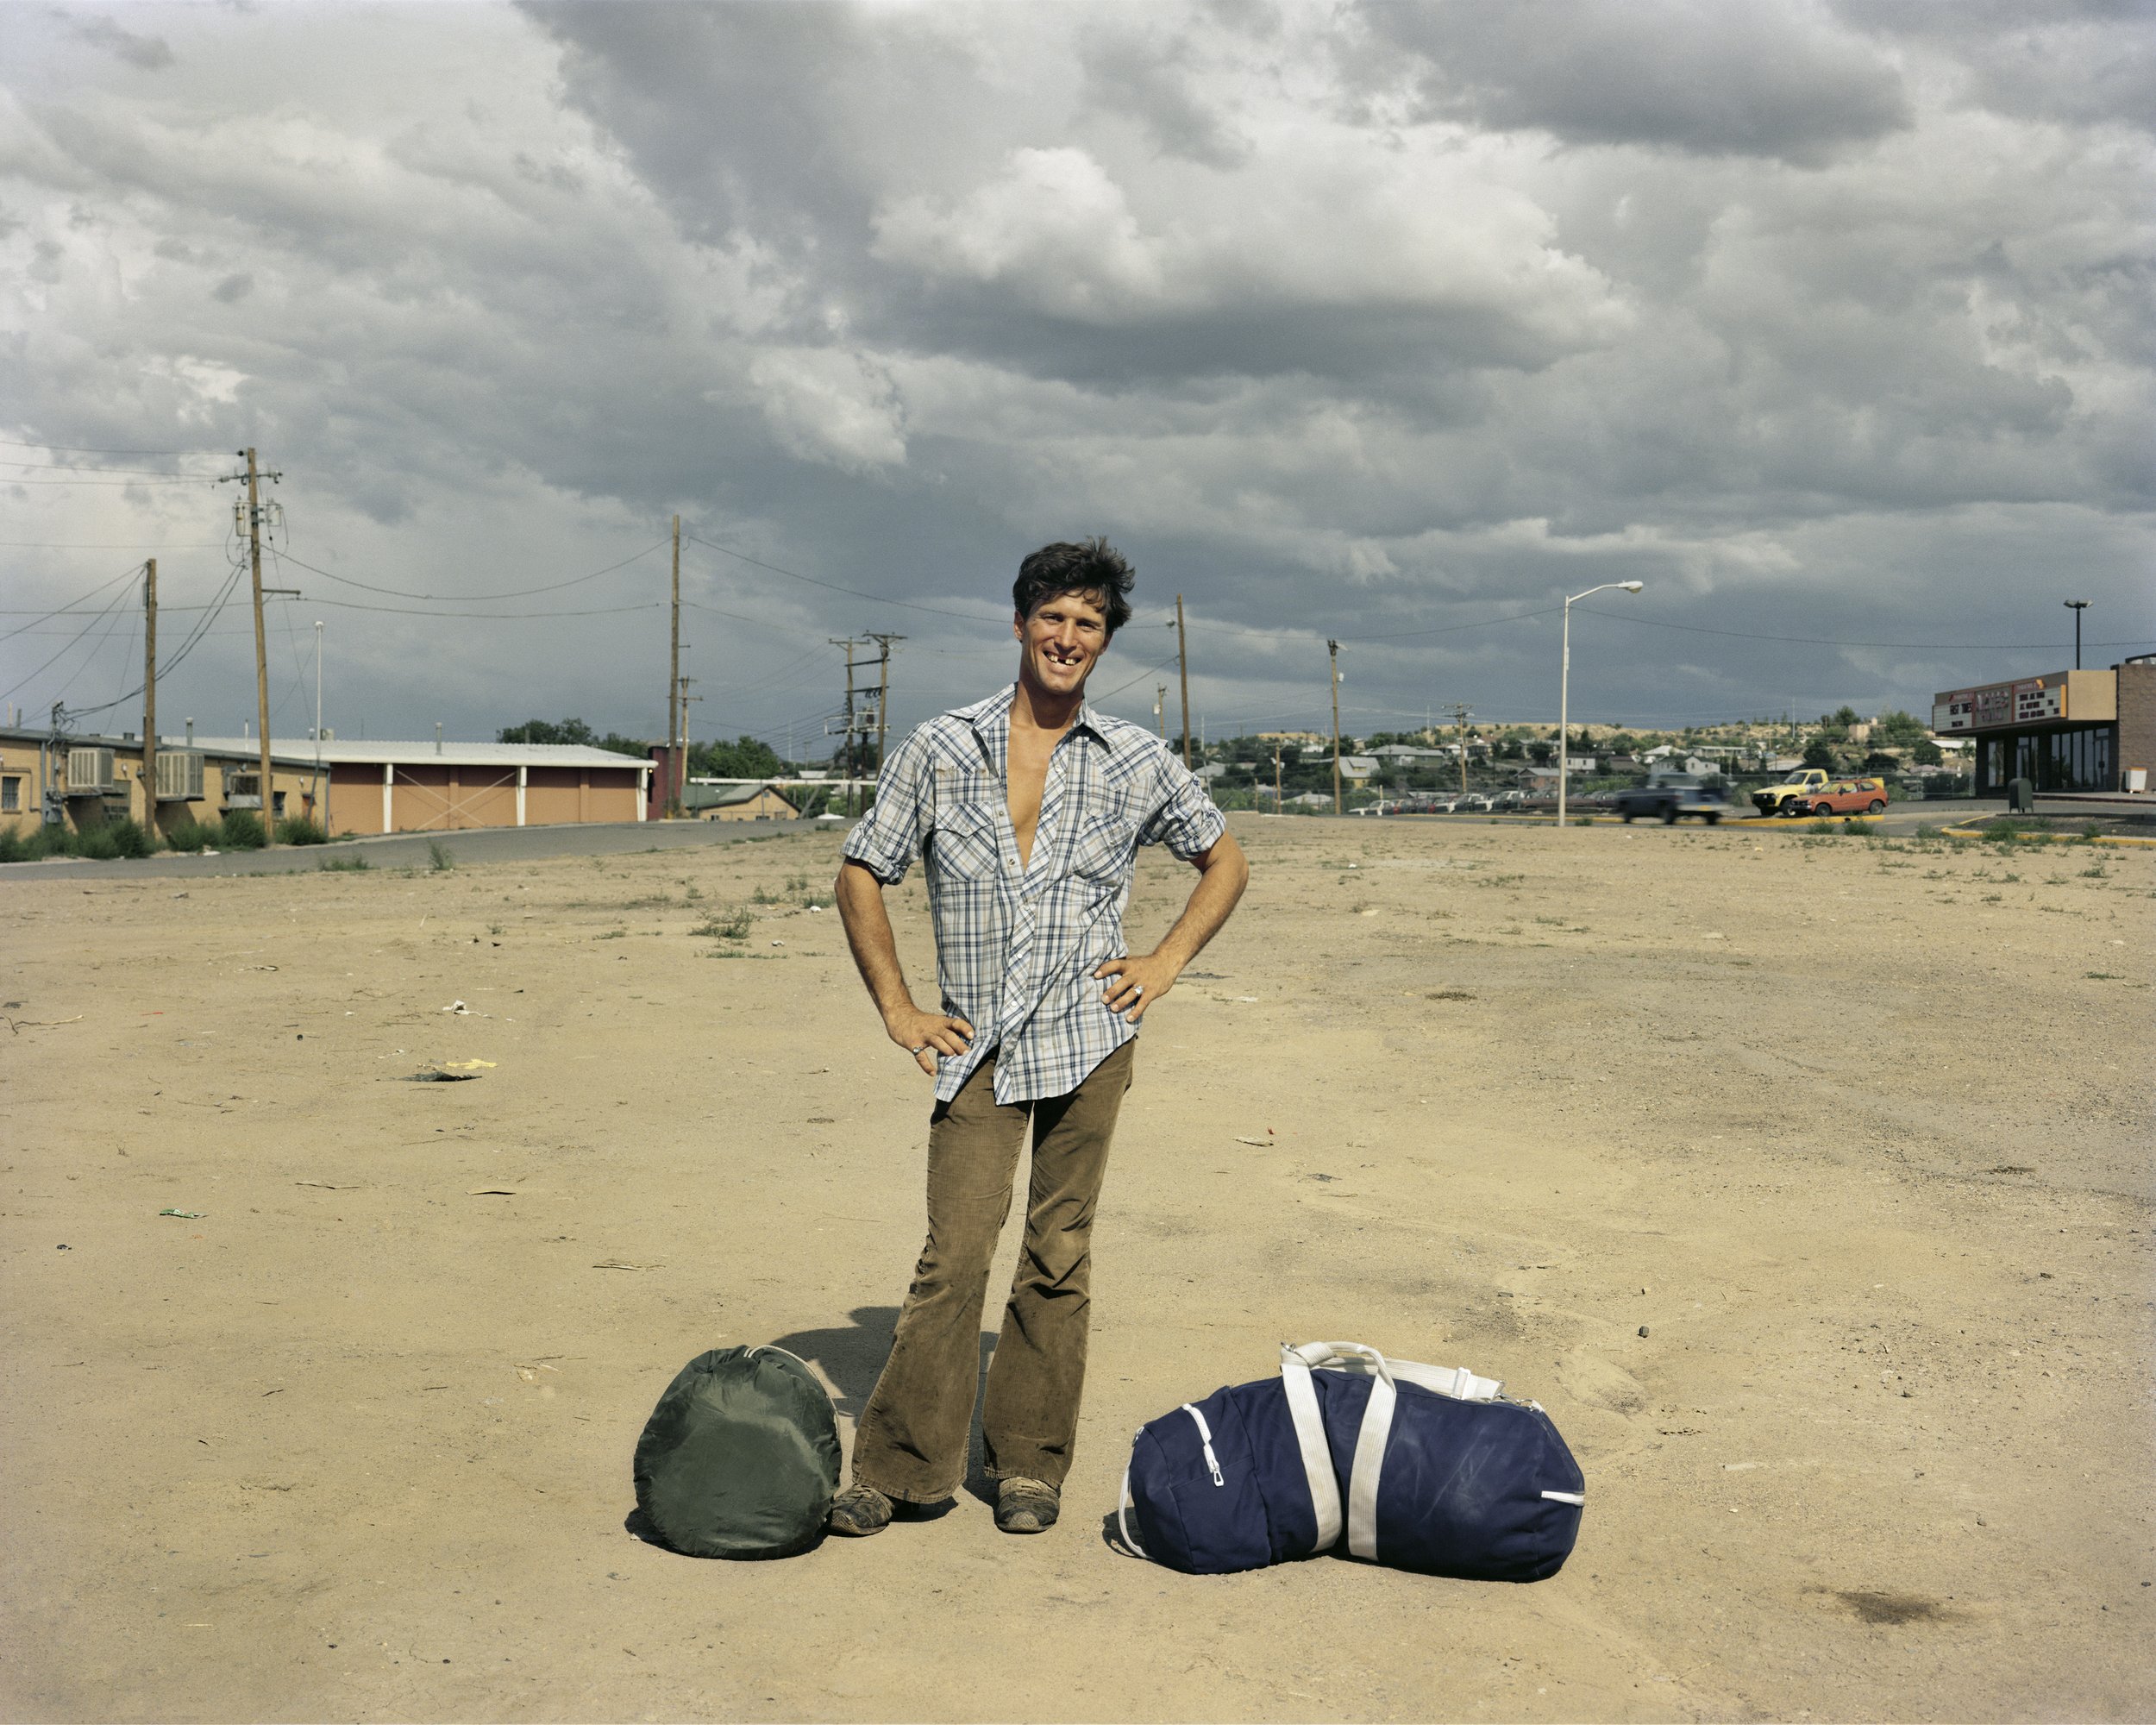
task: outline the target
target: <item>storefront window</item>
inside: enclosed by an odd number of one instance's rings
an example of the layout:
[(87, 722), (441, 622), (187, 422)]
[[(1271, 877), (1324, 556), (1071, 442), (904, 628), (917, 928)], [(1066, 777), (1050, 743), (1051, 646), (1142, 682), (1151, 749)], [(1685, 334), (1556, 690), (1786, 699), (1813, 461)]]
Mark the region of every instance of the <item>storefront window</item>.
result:
[(2028, 778), (2037, 790), (2049, 792), (2097, 791), (2112, 789), (2115, 779), (2115, 728), (2109, 724), (1983, 738), (1978, 744), (1977, 794), (1986, 795), (2002, 794), (2013, 778)]

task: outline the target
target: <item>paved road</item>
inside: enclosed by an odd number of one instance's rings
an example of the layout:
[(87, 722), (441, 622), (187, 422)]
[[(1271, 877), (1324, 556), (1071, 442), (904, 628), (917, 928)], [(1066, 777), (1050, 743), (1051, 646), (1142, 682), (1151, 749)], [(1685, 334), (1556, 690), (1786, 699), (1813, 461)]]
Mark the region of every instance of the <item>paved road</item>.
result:
[(328, 861), (360, 858), (374, 869), (430, 868), (433, 845), (441, 844), (460, 864), (530, 861), (556, 856), (622, 854), (724, 844), (841, 826), (840, 821), (684, 821), (568, 825), (379, 836), (319, 845), (213, 854), (167, 854), (138, 860), (100, 862), (66, 858), (0, 866), (0, 885), (21, 881), (235, 875), (317, 869)]

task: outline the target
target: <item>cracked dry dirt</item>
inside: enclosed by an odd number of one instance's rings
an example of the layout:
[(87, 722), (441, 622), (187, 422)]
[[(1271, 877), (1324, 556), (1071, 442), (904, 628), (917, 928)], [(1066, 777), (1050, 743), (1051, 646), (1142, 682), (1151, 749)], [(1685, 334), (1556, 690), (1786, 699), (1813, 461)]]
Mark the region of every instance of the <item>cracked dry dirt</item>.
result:
[[(941, 1519), (773, 1565), (695, 1563), (629, 1534), (630, 1446), (659, 1389), (699, 1349), (774, 1339), (818, 1359), (851, 1409), (872, 1380), (918, 1243), (924, 1086), (873, 1021), (830, 912), (801, 909), (834, 868), (829, 832), (690, 852), (403, 873), (84, 883), (52, 867), (0, 880), (10, 1032), (0, 1032), (5, 1349), (0, 1704), (10, 1718), (2146, 1718), (2151, 1715), (2149, 1042), (2156, 855), (2081, 846), (1953, 850), (1747, 833), (1238, 819), (1255, 872), (1240, 915), (1148, 1023), (1097, 1230), (1093, 1377), (1063, 1525), (1044, 1539), (1003, 1539), (972, 1495)], [(1280, 1339), (1348, 1339), (1498, 1377), (1550, 1407), (1589, 1478), (1582, 1543), (1561, 1576), (1530, 1588), (1448, 1583), (1327, 1559), (1235, 1578), (1190, 1579), (1114, 1555), (1100, 1535), (1133, 1427), (1217, 1384), (1270, 1374)], [(1158, 935), (1190, 877), (1149, 852), (1129, 919), (1134, 940)], [(893, 897), (917, 990), (931, 963), (918, 876)], [(424, 1066), (492, 1061), (466, 1083), (406, 1082)]]

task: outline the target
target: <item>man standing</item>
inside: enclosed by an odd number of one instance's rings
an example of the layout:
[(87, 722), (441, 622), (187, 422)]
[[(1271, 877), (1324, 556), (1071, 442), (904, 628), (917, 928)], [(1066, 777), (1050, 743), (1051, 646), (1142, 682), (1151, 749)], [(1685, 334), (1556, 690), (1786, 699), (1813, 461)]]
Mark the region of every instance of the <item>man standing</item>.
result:
[[(1012, 593), (1020, 660), (1016, 684), (918, 727), (881, 767), (874, 807), (847, 839), (836, 894), (853, 955), (891, 1038), (936, 1079), (926, 1170), (929, 1231), (884, 1369), (857, 1425), (851, 1484), (833, 1502), (832, 1530), (862, 1536), (888, 1525), (894, 1501), (924, 1505), (952, 1497), (962, 1480), (978, 1373), (977, 1339), (990, 1263), (1010, 1206), (1019, 1150), (1031, 1122), (1032, 1151), (1023, 1248), (989, 1373), (982, 1417), (988, 1474), (1000, 1482), (995, 1521), (1006, 1533), (1037, 1533), (1054, 1524), (1070, 1458), (1083, 1382), (1089, 1309), (1089, 1233), (1116, 1118), (1131, 1076), (1138, 1022), (1228, 918), (1247, 882), (1248, 867), (1223, 818), (1185, 767), (1145, 728), (1097, 712), (1083, 699), (1087, 677), (1129, 613), (1132, 570), (1103, 539), (1047, 546), (1024, 559)], [(1151, 954), (1128, 956), (1120, 927), (1139, 845), (1163, 843), (1200, 873), (1180, 919)], [(925, 859), (942, 1011), (918, 1007), (902, 975), (881, 893), (902, 878), (917, 851)]]

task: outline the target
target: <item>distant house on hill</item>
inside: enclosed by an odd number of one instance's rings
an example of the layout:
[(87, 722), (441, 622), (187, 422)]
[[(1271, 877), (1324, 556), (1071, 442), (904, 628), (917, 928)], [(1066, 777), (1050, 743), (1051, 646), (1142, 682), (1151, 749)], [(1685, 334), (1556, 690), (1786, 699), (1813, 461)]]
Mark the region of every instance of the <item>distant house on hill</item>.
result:
[(1287, 800), (1289, 804), (1308, 806), (1331, 806), (1334, 799), (1327, 793), (1313, 791), (1301, 794)]
[(705, 784), (692, 781), (684, 787), (681, 799), (683, 812), (697, 819), (719, 820), (799, 818), (800, 807), (774, 785), (753, 783), (732, 784)]
[(1378, 769), (1379, 762), (1376, 757), (1367, 755), (1344, 755), (1340, 757), (1339, 767), (1344, 777), (1358, 781), (1368, 779)]

